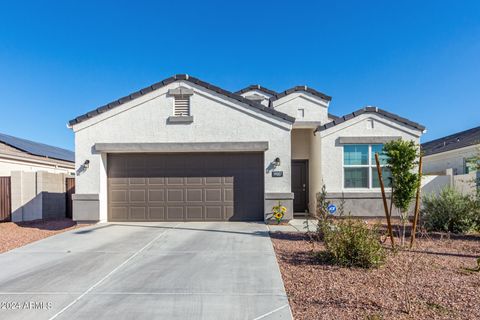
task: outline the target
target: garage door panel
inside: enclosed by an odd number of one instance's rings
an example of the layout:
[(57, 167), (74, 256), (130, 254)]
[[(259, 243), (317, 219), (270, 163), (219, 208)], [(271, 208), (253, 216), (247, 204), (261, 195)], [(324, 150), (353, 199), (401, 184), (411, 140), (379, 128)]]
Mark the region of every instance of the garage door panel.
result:
[(161, 221), (165, 220), (165, 208), (163, 207), (149, 207), (148, 221), (149, 220), (154, 220)]
[(187, 189), (186, 192), (186, 202), (203, 202), (203, 189)]
[(129, 181), (128, 182), (128, 178), (110, 178), (109, 181), (110, 185), (113, 186), (123, 186), (128, 185)]
[(186, 220), (196, 220), (200, 221), (203, 220), (203, 206), (187, 206), (186, 209)]
[(131, 207), (130, 209), (130, 213), (129, 218), (132, 220), (146, 220), (147, 217), (146, 214), (147, 211), (145, 207)]
[(165, 190), (163, 189), (149, 189), (148, 192), (148, 201), (151, 202), (164, 202), (165, 200)]
[(166, 184), (169, 185), (184, 185), (184, 178), (182, 177), (169, 177), (167, 178), (166, 179)]
[(222, 177), (206, 177), (205, 180), (205, 184), (208, 185), (218, 185), (222, 184)]
[(181, 189), (167, 189), (167, 202), (182, 202), (183, 200), (183, 196), (184, 190), (183, 188)]
[(111, 190), (110, 195), (110, 201), (113, 203), (128, 203), (127, 190)]
[(111, 205), (109, 209), (110, 210), (110, 214), (111, 220), (115, 221), (116, 220), (127, 220), (128, 218), (128, 207), (122, 206), (123, 207), (119, 207), (113, 206)]
[(145, 202), (146, 200), (146, 190), (130, 190), (129, 194), (130, 198), (130, 202)]
[(146, 185), (146, 178), (129, 178), (129, 184), (133, 186), (139, 186), (137, 185), (144, 186)]
[(224, 218), (222, 212), (222, 206), (205, 206), (205, 210), (206, 214), (205, 216), (206, 220), (220, 221), (225, 219)]
[(154, 186), (158, 185), (161, 186), (165, 185), (165, 178), (161, 177), (154, 177), (152, 178), (148, 178), (148, 185), (150, 186)]
[(108, 184), (109, 220), (114, 221), (143, 220), (152, 221), (251, 220), (263, 220), (263, 192), (264, 182), (262, 153), (214, 153), (210, 154), (108, 154)]
[(166, 207), (167, 213), (167, 220), (176, 221), (181, 221), (185, 220), (184, 217), (184, 207), (180, 206), (168, 206)]
[(205, 189), (205, 202), (222, 202), (222, 189), (220, 188), (216, 189), (212, 188), (207, 188), (209, 189)]
[(186, 180), (186, 184), (189, 185), (203, 185), (204, 183), (204, 178), (202, 177), (187, 177)]
[(227, 202), (233, 202), (234, 198), (234, 194), (233, 189), (226, 189), (222, 190), (224, 191), (224, 201)]

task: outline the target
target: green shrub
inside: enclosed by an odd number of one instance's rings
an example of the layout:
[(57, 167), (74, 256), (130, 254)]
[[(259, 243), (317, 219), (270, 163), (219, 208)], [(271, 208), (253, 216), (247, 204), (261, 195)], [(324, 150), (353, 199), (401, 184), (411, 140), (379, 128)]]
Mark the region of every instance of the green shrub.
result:
[(432, 195), (424, 196), (422, 200), (423, 208), (421, 213), (424, 221), (425, 227), (430, 231), (435, 231), (459, 233), (463, 233), (477, 229), (480, 225), (477, 224), (480, 222), (479, 215), (478, 200), (466, 195), (464, 195), (452, 188), (444, 188), (438, 196)]
[(362, 221), (350, 218), (345, 218), (334, 223), (332, 222), (324, 224), (323, 229), (323, 237), (327, 252), (334, 262), (340, 265), (347, 266), (352, 266), (366, 268), (376, 267), (382, 264), (385, 260), (385, 252), (380, 242), (377, 227), (371, 229)]

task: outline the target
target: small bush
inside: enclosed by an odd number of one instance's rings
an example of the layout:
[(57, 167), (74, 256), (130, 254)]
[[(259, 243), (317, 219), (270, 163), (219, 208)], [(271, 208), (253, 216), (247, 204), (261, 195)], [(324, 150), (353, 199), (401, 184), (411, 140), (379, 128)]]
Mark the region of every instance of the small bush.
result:
[(423, 197), (422, 204), (423, 204), (422, 215), (425, 226), (429, 231), (435, 231), (459, 233), (463, 233), (477, 229), (480, 227), (478, 224), (480, 221), (477, 200), (467, 195), (464, 195), (452, 188), (444, 188), (438, 196), (432, 195)]
[(347, 218), (339, 221), (324, 224), (323, 228), (324, 242), (328, 253), (334, 262), (340, 265), (367, 268), (376, 267), (382, 264), (385, 260), (385, 252), (379, 240), (377, 228), (371, 229), (362, 221), (350, 218)]

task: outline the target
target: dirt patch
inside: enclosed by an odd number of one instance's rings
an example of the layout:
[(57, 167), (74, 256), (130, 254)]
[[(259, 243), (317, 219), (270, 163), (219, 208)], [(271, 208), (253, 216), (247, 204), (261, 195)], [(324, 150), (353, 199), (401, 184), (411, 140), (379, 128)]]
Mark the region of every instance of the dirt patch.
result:
[(395, 254), (389, 250), (387, 262), (382, 268), (369, 270), (353, 268), (345, 268), (323, 263), (314, 258), (314, 253), (324, 249), (322, 244), (318, 242), (313, 246), (302, 233), (275, 233), (271, 234), (272, 239), (286, 289), (295, 319), (458, 319), (480, 319), (480, 272), (474, 271), (477, 266), (476, 260), (480, 255), (480, 235), (457, 239), (449, 238), (423, 238), (418, 240), (413, 251), (401, 251)]
[(69, 219), (61, 219), (57, 220), (37, 220), (29, 222), (24, 222), (14, 223), (12, 222), (0, 223), (0, 253), (4, 252), (23, 246), (27, 244), (68, 230), (75, 229), (80, 227), (87, 226), (87, 224), (78, 224)]

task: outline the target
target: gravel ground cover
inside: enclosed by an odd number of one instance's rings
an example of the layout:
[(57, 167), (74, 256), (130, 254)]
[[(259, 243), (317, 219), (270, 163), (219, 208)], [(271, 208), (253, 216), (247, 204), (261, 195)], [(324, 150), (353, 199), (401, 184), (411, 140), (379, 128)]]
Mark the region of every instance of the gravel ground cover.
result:
[[(480, 256), (480, 235), (457, 237), (435, 234), (418, 239), (412, 251), (404, 250), (395, 254), (389, 249), (387, 262), (381, 268), (368, 270), (355, 268), (345, 268), (321, 262), (314, 258), (314, 253), (324, 249), (321, 242), (310, 243), (306, 234), (275, 232), (271, 236), (293, 313), (295, 319), (422, 319), (480, 319), (480, 272), (476, 270), (477, 260)], [(384, 246), (388, 248), (388, 240)]]
[(8, 251), (35, 241), (69, 230), (85, 226), (87, 224), (78, 224), (70, 219), (60, 219), (58, 220), (37, 220), (29, 222), (17, 222), (19, 223), (10, 222), (0, 223), (0, 253)]

